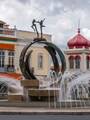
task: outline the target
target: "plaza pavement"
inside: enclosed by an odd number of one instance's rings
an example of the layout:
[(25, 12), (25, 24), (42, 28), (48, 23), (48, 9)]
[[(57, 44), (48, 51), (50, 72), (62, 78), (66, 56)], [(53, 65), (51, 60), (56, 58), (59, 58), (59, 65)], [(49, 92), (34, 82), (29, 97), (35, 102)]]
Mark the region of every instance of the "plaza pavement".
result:
[(43, 115), (41, 114), (55, 115), (90, 115), (90, 108), (76, 108), (78, 109), (74, 108), (63, 109), (49, 108), (37, 108), (23, 107), (0, 107), (0, 115), (34, 115), (38, 114), (41, 115), (39, 114)]

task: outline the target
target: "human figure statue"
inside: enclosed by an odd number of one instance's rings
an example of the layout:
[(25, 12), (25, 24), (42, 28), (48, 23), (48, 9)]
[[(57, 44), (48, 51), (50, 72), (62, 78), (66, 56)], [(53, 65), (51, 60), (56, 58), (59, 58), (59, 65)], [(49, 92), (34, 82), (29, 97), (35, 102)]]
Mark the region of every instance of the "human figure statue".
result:
[(42, 28), (46, 26), (43, 25), (43, 23), (45, 19), (41, 20), (42, 21), (37, 21), (34, 19), (33, 18), (32, 25), (33, 26), (31, 26), (36, 33), (37, 33), (37, 37), (39, 37), (39, 34), (37, 28), (37, 24), (36, 26), (37, 22), (40, 26), (41, 38), (42, 40), (43, 34)]
[(33, 18), (32, 25), (33, 26), (31, 26), (33, 30), (37, 33), (37, 37), (39, 37), (39, 35), (36, 24), (38, 22), (34, 19)]
[(42, 37), (43, 33), (42, 28), (46, 26), (43, 25), (43, 23), (45, 19), (45, 18), (39, 22), (40, 26), (41, 34), (41, 39), (43, 36)]

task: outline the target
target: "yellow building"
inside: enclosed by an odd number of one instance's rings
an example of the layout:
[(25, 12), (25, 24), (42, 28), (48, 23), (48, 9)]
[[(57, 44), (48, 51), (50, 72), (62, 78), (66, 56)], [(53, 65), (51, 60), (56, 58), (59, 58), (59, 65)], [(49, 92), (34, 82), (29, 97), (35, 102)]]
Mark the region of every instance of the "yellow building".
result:
[[(19, 58), (22, 50), (25, 46), (26, 45), (30, 43), (36, 36), (36, 34), (34, 32), (19, 30), (17, 28), (13, 28), (13, 29), (9, 27), (10, 26), (5, 23), (6, 22), (0, 21), (0, 73), (21, 73), (19, 65)], [(50, 60), (49, 55), (45, 49), (42, 46), (36, 45), (32, 47), (33, 51), (32, 56), (31, 54), (30, 64), (33, 69), (34, 69), (34, 73), (37, 75), (47, 75), (48, 69), (49, 71)], [(44, 38), (48, 39), (47, 40), (47, 41), (51, 41), (51, 35), (45, 34), (44, 33)]]

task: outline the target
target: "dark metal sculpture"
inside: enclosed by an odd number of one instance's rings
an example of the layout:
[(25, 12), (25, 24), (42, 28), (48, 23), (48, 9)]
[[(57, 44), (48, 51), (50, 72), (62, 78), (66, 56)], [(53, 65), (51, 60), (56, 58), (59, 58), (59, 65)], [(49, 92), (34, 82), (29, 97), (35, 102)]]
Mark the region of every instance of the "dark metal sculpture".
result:
[(32, 25), (33, 26), (31, 26), (34, 31), (35, 33), (36, 31), (37, 37), (38, 39), (39, 37), (39, 33), (37, 27), (37, 22), (40, 26), (40, 30), (41, 34), (40, 38), (42, 39), (43, 37), (43, 33), (42, 28), (46, 26), (43, 25), (43, 23), (45, 19), (41, 20), (42, 21), (37, 21), (34, 19), (33, 18)]
[[(62, 52), (57, 46), (50, 42), (48, 42), (44, 39), (43, 38), (42, 28), (46, 26), (43, 25), (43, 23), (45, 19), (40, 21), (40, 22), (35, 20), (35, 18), (32, 23), (33, 23), (32, 27), (37, 34), (37, 38), (35, 38), (31, 43), (25, 46), (21, 53), (19, 61), (20, 65), (20, 68), (23, 75), (26, 79), (37, 79), (36, 77), (31, 70), (29, 62), (29, 59), (33, 51), (29, 51), (28, 53), (28, 49), (31, 47), (35, 44), (44, 45), (44, 48), (47, 50), (51, 57), (54, 65), (54, 69), (57, 75), (58, 75), (60, 68), (59, 64), (61, 61), (61, 70), (62, 74), (63, 74), (66, 68), (66, 63), (64, 55)], [(39, 35), (37, 28), (36, 23), (39, 23), (40, 24), (41, 34), (41, 38), (39, 38), (38, 39)], [(57, 56), (58, 54), (59, 58)]]
[(41, 34), (41, 40), (43, 37), (43, 33), (42, 28), (46, 26), (43, 25), (43, 23), (45, 19), (44, 19), (39, 22), (40, 26)]
[(39, 22), (37, 21), (34, 19), (33, 18), (32, 25), (33, 26), (31, 26), (35, 33), (36, 32), (37, 33), (37, 37), (39, 37), (39, 35), (36, 24), (37, 23)]

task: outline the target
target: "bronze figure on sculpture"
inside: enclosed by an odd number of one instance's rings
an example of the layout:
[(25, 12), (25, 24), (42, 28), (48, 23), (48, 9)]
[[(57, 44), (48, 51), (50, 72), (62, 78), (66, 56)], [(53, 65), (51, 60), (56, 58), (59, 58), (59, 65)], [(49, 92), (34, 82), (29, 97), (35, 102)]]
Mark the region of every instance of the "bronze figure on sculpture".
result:
[(43, 24), (43, 23), (45, 19), (46, 18), (42, 19), (44, 20), (38, 21), (34, 19), (33, 18), (32, 25), (33, 26), (31, 26), (34, 31), (35, 33), (36, 31), (37, 37), (38, 39), (39, 37), (39, 33), (37, 27), (37, 22), (40, 26), (40, 30), (41, 34), (40, 32), (41, 36), (40, 37), (42, 40), (43, 36), (43, 29), (41, 28), (45, 27)]

